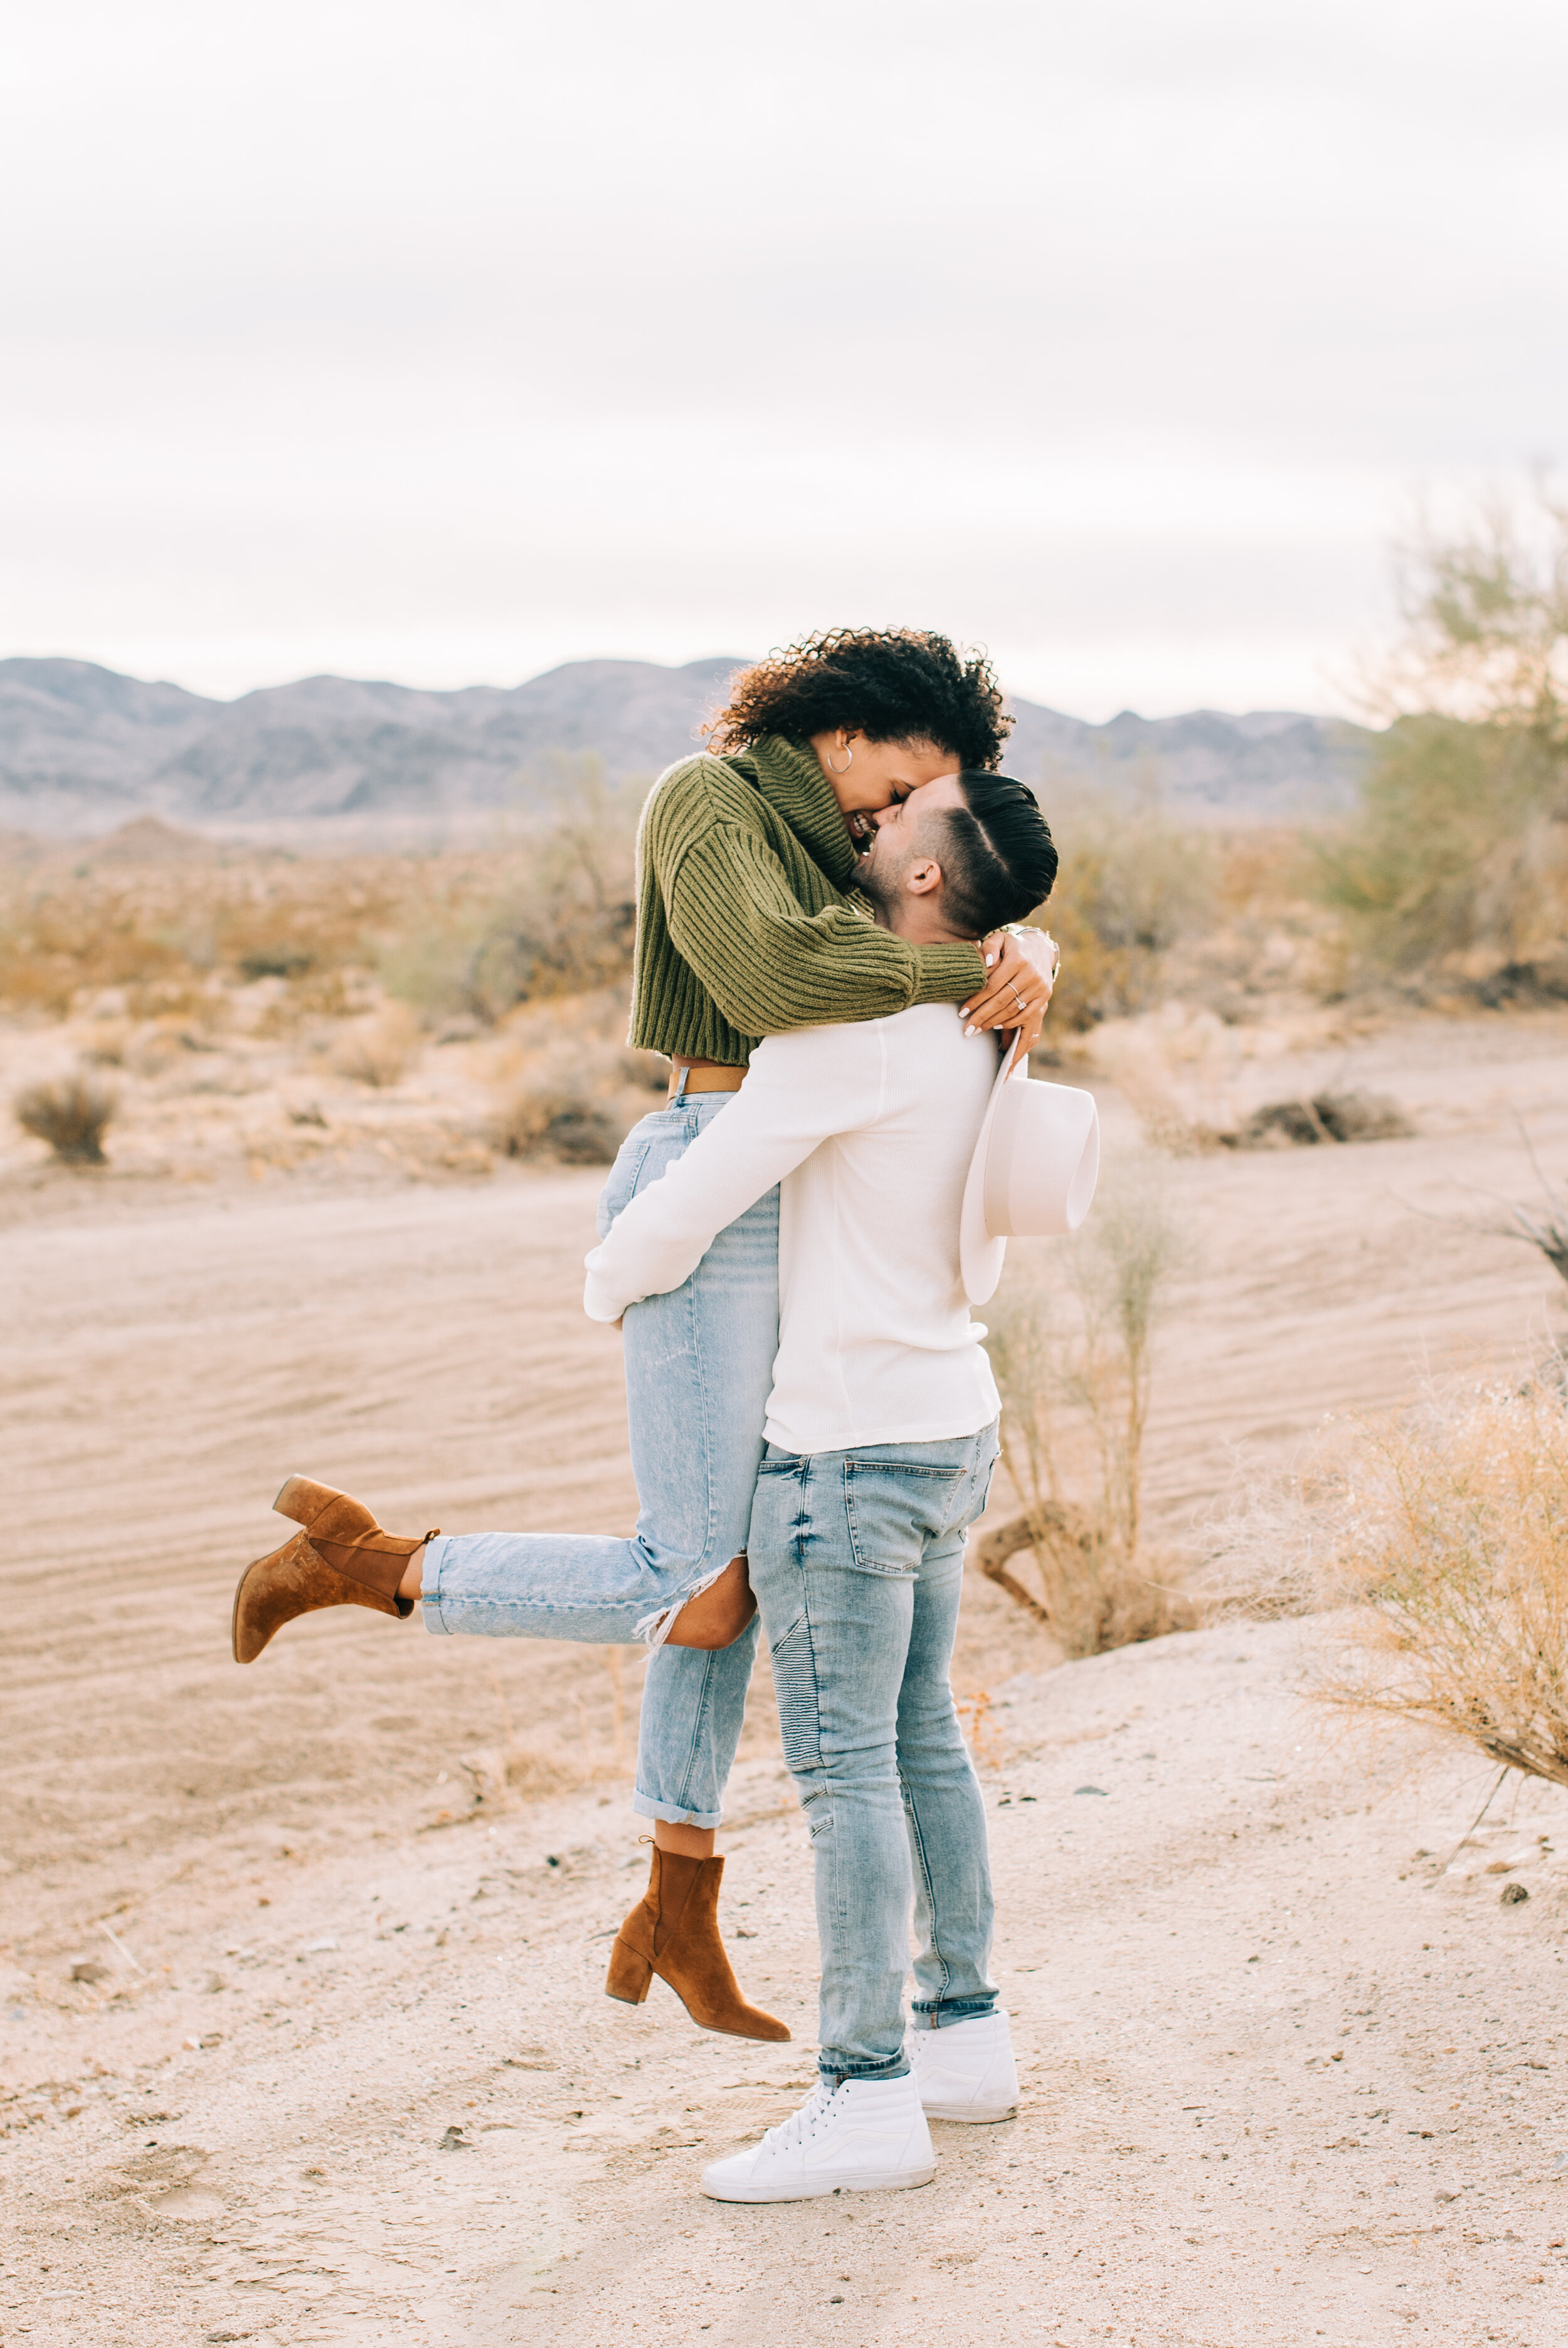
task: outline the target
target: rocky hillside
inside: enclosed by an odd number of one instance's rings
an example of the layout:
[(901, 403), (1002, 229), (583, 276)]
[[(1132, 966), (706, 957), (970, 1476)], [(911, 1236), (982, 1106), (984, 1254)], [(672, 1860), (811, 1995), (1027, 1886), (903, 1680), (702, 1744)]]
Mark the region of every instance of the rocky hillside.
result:
[[(0, 828), (55, 835), (92, 835), (140, 812), (211, 827), (400, 819), (529, 804), (542, 793), (561, 754), (596, 753), (613, 778), (649, 778), (688, 748), (737, 662), (717, 658), (676, 667), (610, 660), (569, 663), (514, 688), (479, 686), (441, 693), (321, 675), (222, 702), (71, 659), (0, 660)], [(1210, 710), (1150, 721), (1127, 712), (1097, 727), (1019, 699), (1008, 767), (1029, 780), (1047, 776), (1148, 782), (1209, 819), (1286, 820), (1330, 810), (1346, 798), (1368, 736), (1318, 716), (1267, 712), (1234, 716)]]

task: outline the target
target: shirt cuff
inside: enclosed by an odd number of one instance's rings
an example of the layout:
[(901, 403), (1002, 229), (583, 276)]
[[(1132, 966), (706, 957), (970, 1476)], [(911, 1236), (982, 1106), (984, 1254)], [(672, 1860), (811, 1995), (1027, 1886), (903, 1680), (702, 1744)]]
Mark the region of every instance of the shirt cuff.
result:
[(611, 1284), (590, 1267), (585, 1282), (583, 1298), (583, 1308), (587, 1317), (596, 1322), (612, 1324), (620, 1319), (630, 1300), (620, 1298)]

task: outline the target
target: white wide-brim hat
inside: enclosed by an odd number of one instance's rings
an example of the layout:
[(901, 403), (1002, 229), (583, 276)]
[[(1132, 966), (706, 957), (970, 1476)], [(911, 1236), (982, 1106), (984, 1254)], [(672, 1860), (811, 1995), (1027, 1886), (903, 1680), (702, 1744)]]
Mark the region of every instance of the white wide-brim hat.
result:
[(1083, 1089), (1029, 1079), (1026, 1056), (1018, 1054), (1016, 1042), (1005, 1056), (991, 1094), (971, 1161), (964, 1195), (961, 1225), (961, 1266), (965, 1295), (971, 1303), (983, 1304), (994, 1295), (1001, 1279), (1008, 1237), (1065, 1236), (1081, 1226), (1092, 1200), (1098, 1178), (1099, 1153), (1098, 1109), (1093, 1095)]

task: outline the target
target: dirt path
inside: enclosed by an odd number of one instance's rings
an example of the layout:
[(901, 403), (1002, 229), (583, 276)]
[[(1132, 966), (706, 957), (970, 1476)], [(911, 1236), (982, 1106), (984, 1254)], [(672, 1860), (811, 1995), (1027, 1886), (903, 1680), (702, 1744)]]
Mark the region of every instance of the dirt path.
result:
[[(803, 1845), (759, 1685), (727, 1838), (738, 1967), (797, 2028), (798, 2045), (769, 2051), (703, 2037), (664, 1993), (635, 2013), (603, 2000), (604, 1950), (643, 1866), (624, 1802), (638, 1673), (593, 1652), (428, 1640), (365, 1616), (302, 1624), (247, 1673), (226, 1661), (227, 1605), (236, 1565), (273, 1539), (269, 1495), (294, 1467), (366, 1491), (391, 1524), (623, 1526), (631, 1515), (615, 1348), (576, 1311), (593, 1177), (342, 1191), (48, 1183), (5, 1192), (5, 1814), (0, 1827), (0, 2070), (11, 2216), (0, 2337), (183, 2348), (186, 2342), (893, 2342), (926, 2337), (1181, 2343), (1495, 2340), (1545, 2348), (1566, 2334), (1560, 1962), (1566, 1893), (1549, 1849), (1559, 1797), (1525, 1790), (1514, 1818), (1432, 1879), (1485, 1794), (1486, 1772), (1458, 1764), (1403, 1783), (1388, 1761), (1328, 1749), (1294, 1696), (1307, 1629), (1208, 1632), (1055, 1671), (1052, 1644), (982, 1583), (968, 1597), (959, 1680), (995, 1699), (979, 1724), (1004, 1918), (996, 1961), (1030, 2078), (1016, 2124), (943, 2131), (937, 2183), (907, 2198), (725, 2211), (695, 2192), (702, 2159), (787, 2111), (809, 2075), (814, 1964)], [(1545, 1327), (1553, 1287), (1532, 1257), (1411, 1213), (1481, 1211), (1460, 1186), (1524, 1195), (1516, 1107), (1554, 1169), (1568, 1153), (1561, 1023), (1491, 1023), (1373, 1038), (1348, 1071), (1413, 1108), (1418, 1138), (1340, 1151), (1169, 1163), (1200, 1251), (1164, 1346), (1152, 1442), (1156, 1512), (1171, 1531), (1247, 1457), (1281, 1457), (1323, 1414), (1404, 1393), (1419, 1367), (1492, 1355)], [(1529, 1902), (1501, 1908), (1492, 1858), (1522, 1857)], [(1131, 1125), (1107, 1101), (1113, 1149)]]

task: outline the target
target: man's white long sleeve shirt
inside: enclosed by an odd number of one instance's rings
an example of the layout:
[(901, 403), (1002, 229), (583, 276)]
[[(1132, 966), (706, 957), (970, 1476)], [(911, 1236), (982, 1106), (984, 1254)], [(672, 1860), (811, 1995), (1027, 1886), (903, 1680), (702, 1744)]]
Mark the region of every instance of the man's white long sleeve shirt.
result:
[(958, 1234), (964, 1185), (998, 1062), (993, 1035), (966, 1036), (952, 1006), (930, 1004), (882, 1019), (811, 1028), (766, 1039), (752, 1054), (744, 1086), (663, 1176), (633, 1200), (588, 1258), (584, 1306), (591, 1318), (612, 1323), (634, 1301), (677, 1288), (695, 1269), (715, 1236), (777, 1183), (780, 1184), (779, 1341), (766, 1425), (767, 1439), (795, 1454), (856, 1448), (880, 1442), (934, 1442), (976, 1432), (998, 1414), (996, 1388), (963, 1290)]

